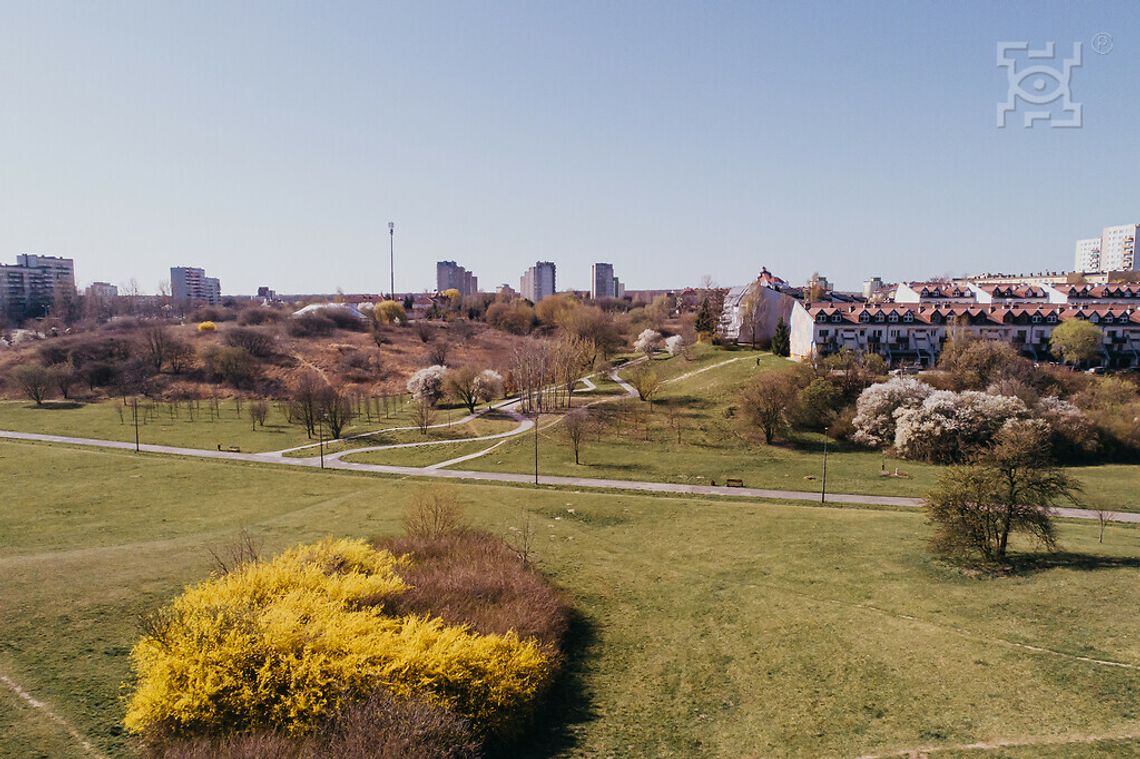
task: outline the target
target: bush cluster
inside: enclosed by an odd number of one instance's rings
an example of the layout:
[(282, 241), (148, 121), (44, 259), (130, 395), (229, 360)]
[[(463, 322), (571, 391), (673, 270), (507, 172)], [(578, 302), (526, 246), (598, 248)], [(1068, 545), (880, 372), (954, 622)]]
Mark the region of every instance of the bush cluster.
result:
[(137, 681), (124, 721), (130, 732), (156, 737), (220, 736), (234, 733), (268, 731), (294, 736), (313, 735), (348, 708), (380, 691), (448, 710), (469, 722), (476, 734), (491, 735), (507, 729), (520, 714), (525, 714), (553, 675), (553, 661), (536, 640), (522, 640), (514, 630), (482, 634), (425, 613), (399, 610), (400, 599), (412, 588), (400, 574), (413, 561), (355, 540), (330, 541), (294, 548), (268, 562), (251, 562), (188, 589), (153, 618), (131, 655)]

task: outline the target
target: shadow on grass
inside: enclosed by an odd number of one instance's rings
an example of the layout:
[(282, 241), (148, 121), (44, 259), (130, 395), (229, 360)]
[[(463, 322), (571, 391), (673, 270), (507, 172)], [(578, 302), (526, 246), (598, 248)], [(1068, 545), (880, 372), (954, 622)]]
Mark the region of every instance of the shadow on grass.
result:
[(1010, 572), (1014, 574), (1029, 574), (1056, 569), (1069, 569), (1086, 571), (1127, 568), (1140, 568), (1140, 557), (1128, 556), (1113, 556), (1063, 551), (1046, 553), (1018, 554), (1009, 557)]
[(492, 758), (542, 759), (571, 752), (576, 746), (575, 728), (597, 718), (585, 681), (588, 660), (596, 641), (595, 625), (575, 610), (565, 640), (565, 662), (561, 672), (537, 710), (536, 717), (526, 734), (518, 740), (508, 744), (488, 746), (486, 756)]
[(39, 406), (32, 405), (25, 407), (30, 409), (51, 410), (70, 410), (84, 407), (87, 404), (77, 401), (45, 401)]

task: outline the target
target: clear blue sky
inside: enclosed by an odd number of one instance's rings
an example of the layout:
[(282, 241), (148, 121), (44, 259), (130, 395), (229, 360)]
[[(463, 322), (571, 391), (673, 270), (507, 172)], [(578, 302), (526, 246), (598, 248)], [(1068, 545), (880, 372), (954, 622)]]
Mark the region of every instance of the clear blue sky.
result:
[[(1, 0), (0, 13), (0, 260), (30, 251), (74, 257), (79, 281), (136, 279), (152, 293), (173, 264), (201, 265), (221, 278), (225, 293), (249, 293), (262, 283), (283, 292), (388, 289), (387, 221), (397, 222), (397, 290), (433, 287), (435, 260), (454, 259), (474, 270), (484, 287), (510, 282), (538, 258), (557, 262), (560, 287), (587, 288), (591, 261), (611, 261), (631, 288), (695, 285), (705, 273), (724, 286), (749, 280), (763, 265), (797, 282), (816, 270), (851, 288), (873, 273), (892, 278), (1072, 267), (1073, 242), (1109, 224), (1140, 220), (1140, 3), (886, 2), (366, 2), (66, 2)], [(1005, 73), (995, 65), (995, 44), (1001, 40), (1085, 44), (1085, 64), (1072, 78), (1073, 99), (1085, 106), (1082, 129), (995, 129), (995, 107), (1007, 92)], [(1108, 55), (1094, 53), (1089, 42), (1102, 31), (1115, 38)]]

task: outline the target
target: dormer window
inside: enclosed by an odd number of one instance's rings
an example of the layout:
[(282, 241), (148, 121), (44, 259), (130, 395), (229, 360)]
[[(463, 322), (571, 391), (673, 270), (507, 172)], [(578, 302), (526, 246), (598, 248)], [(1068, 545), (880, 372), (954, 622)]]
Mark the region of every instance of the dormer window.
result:
[(827, 318), (826, 314), (822, 312), (817, 315), (816, 321), (819, 322), (826, 322)]
[(864, 311), (860, 313), (859, 319), (860, 323), (866, 323), (870, 321), (870, 316), (868, 312)]
[(1057, 321), (1057, 316), (1054, 314), (1050, 314), (1047, 318), (1047, 322), (1051, 324), (1056, 323)]
[(888, 322), (895, 323), (899, 321), (899, 318), (897, 313), (892, 312), (888, 318)]
[(876, 314), (875, 319), (876, 322), (881, 323), (884, 321), (884, 313), (880, 312)]
[(831, 316), (831, 321), (836, 323), (841, 322), (842, 318), (841, 314), (837, 313), (836, 313)]
[(1114, 317), (1110, 314), (1106, 314), (1103, 319), (1103, 323), (1110, 324), (1114, 322)]
[(1031, 319), (1032, 323), (1036, 324), (1041, 322), (1041, 316), (1037, 314), (1034, 314)]
[(903, 319), (904, 322), (909, 323), (914, 321), (914, 314), (908, 311), (904, 316)]

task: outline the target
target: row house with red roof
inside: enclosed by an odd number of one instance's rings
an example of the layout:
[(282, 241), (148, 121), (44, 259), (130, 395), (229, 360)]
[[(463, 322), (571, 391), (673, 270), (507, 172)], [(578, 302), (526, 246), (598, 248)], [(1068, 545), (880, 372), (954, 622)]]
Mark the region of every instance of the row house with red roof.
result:
[(893, 365), (933, 366), (947, 340), (960, 335), (1009, 343), (1032, 360), (1052, 360), (1049, 350), (1049, 338), (1057, 325), (1071, 319), (1082, 319), (1098, 325), (1105, 334), (1102, 351), (1102, 364), (1111, 368), (1140, 367), (1140, 302), (1105, 302), (1101, 301), (1062, 303), (1023, 301), (972, 303), (951, 295), (945, 301), (933, 299), (924, 302), (838, 305), (829, 303), (796, 303), (791, 312), (791, 356), (798, 360), (809, 360), (845, 349), (857, 352), (875, 352)]

